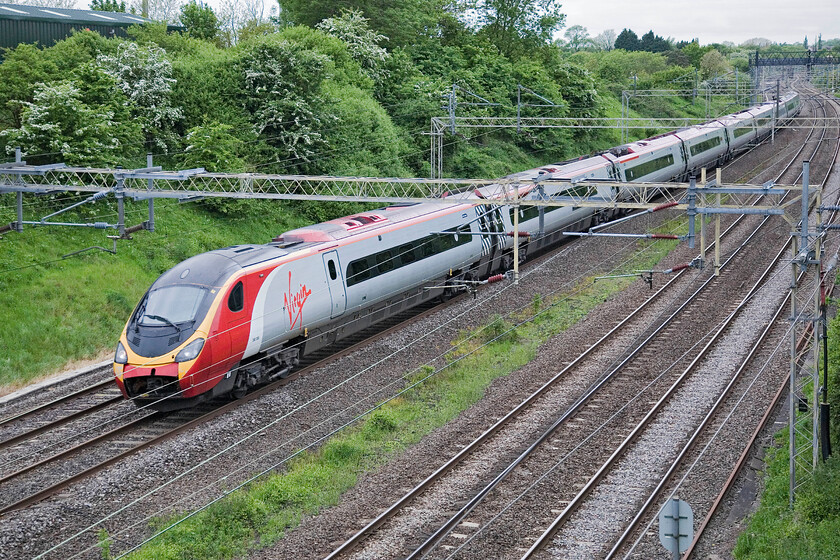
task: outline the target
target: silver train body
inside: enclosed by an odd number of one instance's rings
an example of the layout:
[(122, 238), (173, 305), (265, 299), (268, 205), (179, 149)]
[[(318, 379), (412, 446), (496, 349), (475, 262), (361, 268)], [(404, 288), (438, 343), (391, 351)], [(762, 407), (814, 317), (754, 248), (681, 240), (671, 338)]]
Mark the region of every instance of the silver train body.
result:
[[(512, 268), (514, 239), (503, 234), (513, 231), (514, 207), (486, 202), (501, 195), (501, 187), (492, 186), (450, 196), (456, 203), (415, 203), (390, 206), (286, 232), (267, 245), (241, 245), (198, 255), (169, 270), (153, 285), (123, 331), (115, 362), (115, 377), (128, 398), (169, 398), (193, 402), (211, 394), (240, 393), (265, 381), (286, 375), (305, 353), (321, 348), (425, 301), (459, 291), (467, 282), (486, 278)], [(514, 177), (534, 186), (520, 187), (519, 196), (523, 199), (569, 195), (568, 188), (547, 182), (540, 194), (536, 185), (544, 177), (566, 181), (601, 179), (618, 182), (682, 180), (704, 168), (718, 165), (771, 130), (774, 104), (765, 104), (699, 125), (621, 146), (593, 156), (518, 173)], [(520, 240), (520, 260), (560, 240), (565, 229), (585, 230), (595, 221), (612, 217), (606, 212), (582, 208), (520, 206), (519, 228), (539, 234)], [(155, 305), (154, 295), (168, 293), (172, 301), (180, 301), (177, 290), (197, 299), (179, 321), (162, 320), (165, 310), (144, 316), (142, 310)], [(778, 122), (799, 112), (800, 97), (794, 92), (780, 100)], [(606, 186), (592, 187), (602, 196), (613, 196)], [(168, 385), (160, 382), (161, 371), (173, 378)]]

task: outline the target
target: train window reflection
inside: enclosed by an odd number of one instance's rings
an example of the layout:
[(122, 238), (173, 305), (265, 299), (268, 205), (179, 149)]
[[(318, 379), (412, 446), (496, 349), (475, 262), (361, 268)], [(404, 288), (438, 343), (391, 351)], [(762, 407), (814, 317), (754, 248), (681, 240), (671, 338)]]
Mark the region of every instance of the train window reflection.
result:
[(195, 286), (168, 286), (149, 292), (146, 300), (139, 309), (140, 313), (138, 320), (139, 324), (146, 326), (163, 326), (169, 324), (176, 324), (195, 320), (199, 307), (207, 293), (207, 289)]

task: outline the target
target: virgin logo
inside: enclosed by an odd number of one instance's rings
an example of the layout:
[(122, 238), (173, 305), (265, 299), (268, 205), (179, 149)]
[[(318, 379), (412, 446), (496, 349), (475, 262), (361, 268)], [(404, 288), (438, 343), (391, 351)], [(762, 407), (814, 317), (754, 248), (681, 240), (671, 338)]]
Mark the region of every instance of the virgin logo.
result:
[(302, 308), (312, 291), (307, 289), (305, 285), (301, 285), (296, 293), (292, 294), (292, 286), (291, 271), (289, 271), (289, 287), (288, 291), (284, 296), (284, 305), (288, 312), (290, 324), (290, 329), (294, 329), (298, 322), (302, 323)]

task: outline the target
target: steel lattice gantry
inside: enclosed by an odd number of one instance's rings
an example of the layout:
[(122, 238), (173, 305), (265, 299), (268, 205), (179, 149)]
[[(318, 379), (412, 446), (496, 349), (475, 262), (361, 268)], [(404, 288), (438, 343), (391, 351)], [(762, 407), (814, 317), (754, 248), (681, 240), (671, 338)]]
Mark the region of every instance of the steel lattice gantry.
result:
[[(753, 194), (778, 195), (801, 187), (768, 185), (719, 185), (714, 181), (698, 185), (691, 183), (620, 183), (605, 181), (576, 182), (574, 186), (590, 185), (594, 187), (608, 185), (616, 188), (599, 190), (614, 193), (609, 197), (595, 196), (596, 189), (569, 189), (568, 193), (580, 191), (581, 195), (538, 196), (535, 188), (528, 197), (519, 198), (520, 186), (573, 185), (567, 181), (546, 178), (535, 181), (509, 178), (487, 180), (473, 179), (425, 179), (286, 175), (205, 173), (203, 169), (165, 171), (157, 167), (132, 170), (66, 167), (61, 164), (30, 166), (21, 162), (0, 165), (0, 192), (41, 195), (62, 192), (91, 193), (97, 200), (113, 194), (120, 202), (125, 198), (140, 200), (166, 198), (186, 201), (210, 197), (257, 199), (344, 201), (385, 203), (428, 202), (443, 204), (462, 204), (464, 199), (448, 195), (488, 187), (495, 189), (495, 198), (481, 199), (482, 204), (591, 207), (600, 208), (647, 209), (673, 202), (676, 209), (687, 210), (694, 206), (697, 213), (756, 213), (784, 215), (787, 208), (800, 199), (747, 208), (746, 197)], [(19, 213), (14, 228), (19, 230), (21, 225), (80, 225), (104, 229), (110, 227), (120, 229), (125, 224), (57, 224), (42, 218), (36, 221), (23, 221)], [(706, 205), (702, 197), (712, 193), (730, 195), (725, 204)]]
[(769, 66), (805, 66), (809, 68), (813, 65), (836, 65), (840, 64), (840, 56), (833, 54), (829, 51), (808, 51), (796, 52), (762, 53), (756, 51), (749, 59), (750, 68), (754, 67)]

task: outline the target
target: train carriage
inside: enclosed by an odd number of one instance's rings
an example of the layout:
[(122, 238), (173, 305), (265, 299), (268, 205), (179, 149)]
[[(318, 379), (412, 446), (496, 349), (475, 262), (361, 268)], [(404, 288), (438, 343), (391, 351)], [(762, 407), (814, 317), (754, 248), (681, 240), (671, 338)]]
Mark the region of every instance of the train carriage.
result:
[[(178, 264), (155, 281), (131, 315), (121, 335), (114, 358), (114, 375), (123, 394), (141, 404), (152, 401), (157, 408), (181, 408), (217, 394), (243, 395), (250, 387), (287, 374), (304, 355), (422, 302), (458, 291), (468, 282), (511, 269), (514, 243), (520, 243), (522, 258), (559, 240), (566, 229), (585, 229), (615, 211), (578, 207), (490, 204), (489, 199), (506, 196), (502, 183), (451, 195), (456, 204), (420, 203), (398, 204), (286, 232), (267, 245), (238, 245), (198, 255)], [(615, 182), (661, 182), (685, 178), (703, 166), (719, 164), (782, 120), (798, 114), (802, 100), (794, 92), (780, 100), (778, 117), (773, 120), (774, 102), (693, 127), (624, 145), (600, 154), (522, 172), (510, 177), (523, 183), (518, 196), (525, 200), (577, 197), (612, 199), (628, 196), (634, 188), (576, 184), (588, 180)], [(529, 240), (508, 237), (517, 213), (521, 230), (533, 233)]]

